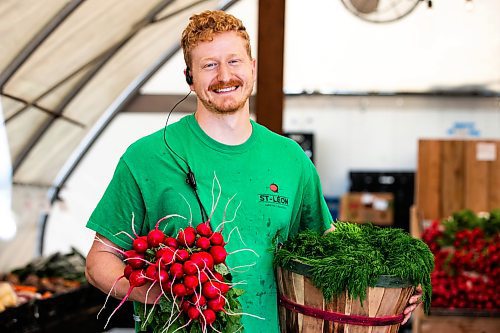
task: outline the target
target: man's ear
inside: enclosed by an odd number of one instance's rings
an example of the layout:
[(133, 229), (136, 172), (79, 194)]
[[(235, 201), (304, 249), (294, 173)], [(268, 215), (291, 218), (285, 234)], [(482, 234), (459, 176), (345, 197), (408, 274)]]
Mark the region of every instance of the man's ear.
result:
[(186, 67), (184, 70), (185, 79), (188, 85), (191, 86), (193, 85), (193, 79), (191, 71), (189, 67)]
[(256, 81), (257, 71), (257, 67), (256, 60), (255, 58), (251, 60), (252, 64), (252, 71), (254, 83)]

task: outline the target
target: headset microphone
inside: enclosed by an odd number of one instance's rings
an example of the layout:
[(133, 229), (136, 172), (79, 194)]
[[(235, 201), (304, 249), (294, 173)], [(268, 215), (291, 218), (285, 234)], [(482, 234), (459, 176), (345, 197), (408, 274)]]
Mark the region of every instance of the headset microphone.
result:
[(193, 83), (193, 78), (189, 67), (186, 67), (185, 72), (185, 77), (187, 84), (191, 86)]
[[(208, 221), (208, 216), (204, 207), (198, 194), (196, 181), (195, 176), (193, 172), (190, 167), (189, 163), (184, 158), (179, 155), (171, 148), (166, 139), (166, 129), (168, 124), (169, 118), (174, 109), (190, 95), (191, 91), (189, 91), (188, 94), (175, 104), (169, 112), (165, 124), (163, 131), (163, 139), (166, 146), (169, 150), (186, 164), (188, 170), (186, 174), (186, 182), (192, 189), (194, 193), (200, 208), (200, 211), (203, 222)], [(188, 76), (191, 80), (191, 83), (188, 82), (188, 84), (192, 84), (192, 78), (188, 71), (189, 67), (186, 70), (186, 81), (188, 81)]]

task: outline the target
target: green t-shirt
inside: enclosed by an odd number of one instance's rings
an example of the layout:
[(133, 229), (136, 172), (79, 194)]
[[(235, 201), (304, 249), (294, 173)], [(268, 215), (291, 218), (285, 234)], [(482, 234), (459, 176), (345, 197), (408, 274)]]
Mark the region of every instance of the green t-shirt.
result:
[(271, 241), (278, 232), (282, 240), (304, 228), (322, 231), (328, 227), (332, 219), (323, 197), (318, 175), (312, 163), (294, 141), (274, 133), (252, 121), (252, 135), (244, 144), (233, 146), (225, 145), (212, 139), (200, 128), (192, 114), (167, 127), (165, 137), (170, 149), (166, 147), (163, 129), (133, 143), (120, 159), (112, 179), (102, 198), (89, 219), (87, 227), (105, 236), (119, 246), (129, 249), (132, 241), (123, 234), (116, 236), (118, 232), (124, 230), (131, 233), (131, 217), (134, 212), (135, 230), (144, 235), (155, 226), (158, 219), (170, 214), (179, 214), (185, 218), (173, 217), (160, 224), (167, 234), (176, 235), (178, 229), (186, 227), (191, 220), (193, 225), (201, 223), (201, 212), (193, 191), (186, 182), (187, 162), (196, 176), (199, 196), (211, 220), (212, 229), (216, 228), (225, 220), (223, 232), (226, 241), (233, 230), (226, 248), (228, 253), (240, 249), (250, 249), (254, 251), (241, 251), (228, 255), (226, 263), (232, 270), (233, 282), (246, 282), (238, 287), (246, 291), (240, 298), (244, 312), (266, 318), (262, 320), (249, 316), (242, 316), (245, 332), (278, 332), (277, 293), (272, 261)]

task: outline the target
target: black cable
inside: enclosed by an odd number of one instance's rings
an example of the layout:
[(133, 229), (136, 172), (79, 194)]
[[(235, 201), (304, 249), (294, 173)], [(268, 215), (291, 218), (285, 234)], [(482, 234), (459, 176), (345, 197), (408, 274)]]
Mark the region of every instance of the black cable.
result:
[(170, 116), (174, 109), (181, 103), (188, 98), (191, 92), (190, 90), (186, 96), (185, 96), (174, 105), (169, 112), (167, 117), (163, 131), (163, 139), (166, 146), (172, 153), (185, 163), (188, 169), (186, 176), (186, 181), (190, 186), (192, 188), (199, 205), (200, 209), (201, 216), (203, 221), (204, 222), (208, 221), (208, 215), (204, 207), (198, 194), (197, 185), (194, 173), (193, 173), (187, 160), (178, 154), (171, 148), (166, 139), (166, 130)]
[(167, 116), (167, 117), (163, 131), (163, 139), (165, 144), (169, 150), (173, 153), (187, 165), (189, 172), (189, 165), (186, 160), (175, 152), (169, 145), (166, 139), (166, 130), (170, 116), (174, 109), (181, 103), (188, 98), (188, 97), (191, 93), (191, 89), (187, 94), (172, 107)]

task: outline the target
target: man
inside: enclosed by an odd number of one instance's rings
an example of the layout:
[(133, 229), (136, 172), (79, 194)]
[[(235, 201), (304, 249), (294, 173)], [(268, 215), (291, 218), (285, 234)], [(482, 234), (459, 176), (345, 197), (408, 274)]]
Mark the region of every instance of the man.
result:
[[(251, 55), (249, 37), (241, 21), (221, 11), (208, 11), (192, 16), (182, 36), (182, 44), (186, 66), (186, 81), (197, 96), (196, 112), (167, 127), (132, 144), (121, 158), (110, 184), (87, 224), (105, 242), (116, 247), (131, 248), (131, 240), (116, 234), (123, 230), (131, 232), (131, 213), (135, 215), (133, 228), (143, 235), (153, 228), (157, 220), (169, 214), (177, 214), (183, 217), (173, 217), (162, 224), (167, 234), (175, 235), (179, 228), (185, 228), (191, 219), (195, 225), (203, 221), (205, 211), (214, 229), (225, 221), (222, 233), (227, 239), (232, 235), (226, 247), (229, 253), (227, 264), (232, 270), (233, 279), (245, 292), (240, 298), (244, 312), (254, 316), (243, 315), (242, 322), (246, 332), (279, 332), (276, 287), (272, 265), (271, 241), (278, 233), (283, 239), (305, 228), (323, 231), (330, 226), (331, 218), (323, 197), (318, 175), (313, 165), (296, 143), (273, 133), (250, 120), (249, 99), (256, 77), (256, 64)], [(124, 264), (118, 252), (95, 240), (87, 258), (87, 276), (90, 282), (101, 290), (108, 292), (116, 278), (123, 274)], [(135, 301), (151, 303), (161, 291), (156, 287), (145, 300), (147, 285), (134, 289), (129, 298)], [(116, 287), (116, 296), (122, 298), (129, 287), (128, 282), (123, 279)], [(187, 175), (196, 175), (197, 192), (186, 181)], [(230, 253), (244, 248), (252, 250)]]

